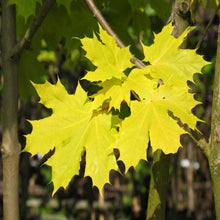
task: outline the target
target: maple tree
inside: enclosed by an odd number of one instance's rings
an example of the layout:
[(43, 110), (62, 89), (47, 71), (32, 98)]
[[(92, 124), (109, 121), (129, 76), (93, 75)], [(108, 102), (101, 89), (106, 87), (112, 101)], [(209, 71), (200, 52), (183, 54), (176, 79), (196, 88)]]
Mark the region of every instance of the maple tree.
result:
[[(117, 148), (120, 152), (119, 160), (123, 161), (127, 171), (130, 166), (136, 166), (140, 159), (146, 159), (146, 151), (149, 141), (154, 151), (161, 149), (165, 154), (176, 153), (181, 144), (180, 136), (185, 133), (191, 134), (191, 130), (197, 130), (196, 125), (197, 121), (202, 121), (192, 114), (192, 108), (201, 103), (194, 99), (193, 94), (189, 92), (187, 81), (193, 81), (193, 73), (201, 73), (201, 68), (209, 63), (196, 53), (196, 50), (180, 49), (181, 45), (188, 34), (193, 28), (189, 27), (177, 38), (172, 36), (173, 28), (171, 24), (165, 26), (159, 34), (154, 34), (154, 43), (150, 46), (146, 46), (141, 42), (144, 58), (140, 61), (142, 69), (138, 69), (131, 61), (134, 57), (134, 47), (125, 47), (113, 32), (113, 37), (99, 27), (96, 21), (79, 0), (44, 0), (3, 0), (3, 53), (4, 95), (3, 118), (3, 167), (8, 172), (12, 163), (14, 172), (9, 173), (8, 177), (4, 171), (4, 179), (10, 183), (5, 185), (5, 200), (13, 201), (14, 211), (10, 212), (10, 205), (5, 205), (6, 220), (18, 215), (18, 196), (12, 196), (18, 186), (18, 182), (14, 185), (9, 181), (13, 178), (18, 179), (18, 165), (20, 149), (17, 136), (18, 68), (22, 75), (19, 79), (21, 99), (25, 101), (31, 95), (36, 95), (33, 86), (40, 97), (40, 103), (53, 110), (49, 117), (38, 120), (30, 121), (33, 128), (32, 133), (27, 135), (25, 151), (35, 154), (39, 152), (43, 155), (55, 147), (55, 153), (46, 162), (52, 169), (52, 179), (54, 186), (54, 193), (62, 186), (66, 188), (73, 176), (79, 173), (80, 163), (82, 155), (86, 151), (86, 163), (85, 176), (91, 176), (94, 185), (98, 187), (101, 194), (105, 183), (109, 182), (109, 173), (111, 169), (118, 170), (117, 163), (113, 150)], [(48, 60), (55, 62), (54, 50), (61, 41), (70, 63), (74, 56), (79, 57), (73, 61), (80, 62), (79, 56), (75, 54), (85, 51), (84, 60), (90, 60), (94, 68), (90, 68), (83, 80), (89, 81), (90, 85), (95, 85), (99, 87), (98, 91), (92, 93), (79, 84), (74, 94), (69, 94), (59, 80), (54, 85), (47, 82), (42, 84), (48, 76), (40, 61)], [(143, 11), (147, 1), (163, 20), (167, 20), (171, 11), (171, 5), (164, 1), (161, 8), (161, 0), (137, 1), (128, 0), (120, 9), (118, 16), (110, 16), (110, 22), (119, 35), (126, 41), (126, 45), (132, 44), (132, 39), (123, 36), (125, 28), (132, 22), (139, 25), (134, 25), (134, 32), (138, 33), (148, 25), (149, 20)], [(218, 195), (218, 174), (214, 173), (218, 166), (215, 162), (219, 154), (218, 149), (218, 122), (213, 122), (210, 146), (203, 142), (198, 142), (205, 146), (216, 193)], [(214, 92), (213, 114), (217, 119), (218, 109), (218, 92), (217, 88)], [(213, 0), (208, 4), (218, 12), (220, 2)], [(121, 118), (123, 104), (131, 114)], [(190, 2), (191, 10), (195, 2), (201, 2), (205, 5), (205, 1), (183, 1), (184, 5)], [(109, 1), (110, 7), (116, 8), (117, 2)], [(30, 47), (30, 42), (33, 51), (23, 51)], [(123, 47), (119, 48), (115, 40)], [(218, 198), (215, 207), (219, 207)], [(119, 19), (124, 21), (117, 25)], [(218, 83), (218, 78), (216, 73), (216, 83)], [(17, 22), (17, 31), (14, 27)], [(212, 151), (208, 152), (209, 146)], [(34, 82), (32, 87), (30, 81)], [(15, 15), (15, 5), (17, 11)], [(135, 148), (135, 154), (132, 153)]]

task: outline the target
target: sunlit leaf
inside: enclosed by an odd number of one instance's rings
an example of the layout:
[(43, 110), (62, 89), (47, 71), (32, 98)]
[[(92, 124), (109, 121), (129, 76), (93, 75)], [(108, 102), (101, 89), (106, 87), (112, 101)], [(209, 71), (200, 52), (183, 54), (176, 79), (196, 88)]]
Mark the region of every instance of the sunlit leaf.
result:
[(74, 95), (69, 95), (60, 82), (58, 81), (56, 85), (52, 85), (49, 83), (34, 85), (41, 99), (40, 102), (48, 108), (51, 108), (53, 112), (51, 116), (40, 120), (30, 121), (33, 127), (32, 133), (26, 136), (27, 142), (25, 150), (35, 155), (39, 152), (43, 155), (47, 153), (51, 149), (55, 148), (55, 153), (46, 163), (52, 167), (52, 179), (54, 186), (54, 192), (56, 192), (58, 188), (62, 186), (66, 188), (73, 176), (79, 174), (80, 163), (83, 152), (86, 151), (86, 166), (85, 175), (91, 176), (93, 180), (93, 184), (97, 186), (101, 192), (104, 184), (109, 181), (109, 170), (117, 168), (115, 157), (111, 145), (114, 140), (114, 130), (111, 126), (111, 116), (104, 113), (95, 113), (92, 107), (92, 102), (88, 101), (85, 93), (79, 85)]

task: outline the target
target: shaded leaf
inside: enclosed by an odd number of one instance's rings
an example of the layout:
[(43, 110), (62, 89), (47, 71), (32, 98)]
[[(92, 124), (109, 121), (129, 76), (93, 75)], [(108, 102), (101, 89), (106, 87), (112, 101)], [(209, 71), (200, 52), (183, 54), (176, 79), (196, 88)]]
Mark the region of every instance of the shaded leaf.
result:
[(7, 4), (15, 4), (17, 8), (17, 12), (19, 16), (20, 15), (24, 17), (25, 21), (26, 22), (29, 17), (29, 16), (34, 15), (35, 15), (36, 8), (36, 4), (38, 3), (42, 3), (42, 0), (27, 0), (29, 1), (25, 0), (9, 0), (9, 3)]

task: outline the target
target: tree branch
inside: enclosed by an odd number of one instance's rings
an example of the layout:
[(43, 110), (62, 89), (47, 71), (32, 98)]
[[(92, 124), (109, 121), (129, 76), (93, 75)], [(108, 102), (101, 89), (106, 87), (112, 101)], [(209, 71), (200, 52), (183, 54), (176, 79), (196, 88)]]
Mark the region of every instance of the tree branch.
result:
[(31, 41), (34, 35), (40, 26), (50, 10), (56, 0), (45, 0), (39, 12), (36, 16), (29, 28), (26, 31), (24, 36), (15, 46), (12, 51), (11, 58), (13, 60), (15, 60), (19, 58), (23, 50), (29, 48), (30, 46)]
[(185, 128), (185, 125), (183, 128), (186, 132), (187, 130), (187, 133), (190, 137), (195, 143), (199, 148), (200, 146), (200, 148), (203, 152), (208, 159), (210, 155), (210, 148), (209, 143), (206, 142), (205, 138), (203, 138), (199, 140), (196, 139), (190, 131), (189, 129)]
[[(121, 40), (113, 30), (106, 20), (105, 19), (102, 14), (93, 1), (94, 0), (85, 0), (86, 3), (93, 14), (102, 27), (104, 29), (112, 36), (113, 36), (116, 42), (120, 48), (124, 48), (125, 46), (123, 42)], [(142, 61), (135, 57), (132, 57), (131, 60), (131, 62), (135, 64), (138, 68), (144, 68), (145, 66), (145, 65)]]

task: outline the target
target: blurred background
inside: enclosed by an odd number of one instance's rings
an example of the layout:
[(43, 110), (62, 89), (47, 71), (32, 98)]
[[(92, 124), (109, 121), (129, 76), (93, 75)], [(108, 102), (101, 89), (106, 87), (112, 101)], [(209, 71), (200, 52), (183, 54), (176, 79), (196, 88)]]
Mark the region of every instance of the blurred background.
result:
[[(67, 190), (59, 189), (52, 198), (53, 185), (51, 181), (51, 168), (42, 164), (53, 154), (52, 150), (46, 156), (36, 155), (32, 157), (27, 153), (21, 153), (20, 166), (20, 199), (21, 219), (61, 220), (70, 219), (82, 220), (86, 219), (97, 220), (112, 220), (145, 219), (147, 206), (152, 157), (145, 161), (141, 160), (135, 170), (131, 167), (125, 176), (115, 171), (110, 171), (110, 184), (105, 184), (103, 197), (100, 196), (96, 187), (92, 187), (92, 181), (89, 177), (83, 178), (85, 163), (85, 158), (82, 159), (79, 175), (73, 178)], [(30, 83), (30, 79), (36, 83), (41, 83), (47, 80), (54, 84), (59, 76), (69, 93), (73, 93), (81, 77), (85, 75), (87, 70), (93, 68), (92, 64), (84, 57), (85, 53), (80, 46), (80, 41), (76, 38), (92, 37), (93, 32), (98, 32), (97, 22), (83, 1), (73, 0), (68, 11), (63, 5), (55, 5), (38, 31), (33, 40), (31, 51), (25, 51), (21, 59), (20, 71), (21, 75), (19, 87), (20, 94), (19, 109), (19, 138), (23, 149), (25, 145), (25, 134), (31, 133), (31, 127), (27, 120), (39, 119), (50, 115), (51, 111), (38, 103), (39, 98)], [(172, 156), (172, 161), (169, 172), (170, 177), (167, 202), (166, 219), (189, 219), (208, 220), (215, 219), (212, 187), (207, 160), (199, 148), (188, 136), (184, 135), (180, 138), (184, 147), (179, 149), (178, 153)], [(163, 1), (163, 7), (161, 1), (147, 0), (107, 0), (103, 1), (97, 0), (96, 4), (108, 22), (124, 43), (131, 46), (132, 53), (139, 58), (143, 58), (140, 41), (147, 45), (153, 44), (153, 32), (158, 33), (166, 23), (171, 14), (172, 6), (171, 1)], [(193, 83), (189, 83), (190, 90), (195, 93), (195, 98), (203, 103), (192, 111), (206, 123), (198, 123), (198, 128), (207, 140), (209, 138), (212, 95), (212, 88), (214, 72), (214, 64), (216, 56), (217, 29), (219, 20), (217, 14), (210, 27), (204, 36), (203, 42), (196, 52), (203, 55), (206, 60), (213, 63), (203, 68), (203, 74), (195, 74)], [(195, 48), (215, 11), (194, 4), (192, 11), (193, 17), (192, 22), (197, 28), (189, 35), (187, 48)], [(26, 26), (34, 19), (32, 15), (26, 21), (18, 14), (17, 21), (17, 37), (22, 37)], [(0, 217), (2, 220), (2, 165), (0, 156)], [(90, 85), (83, 79), (80, 84), (85, 88)], [(0, 117), (0, 138), (2, 130)], [(40, 10), (38, 4), (35, 11)], [(2, 91), (2, 82), (0, 88), (0, 95)]]

